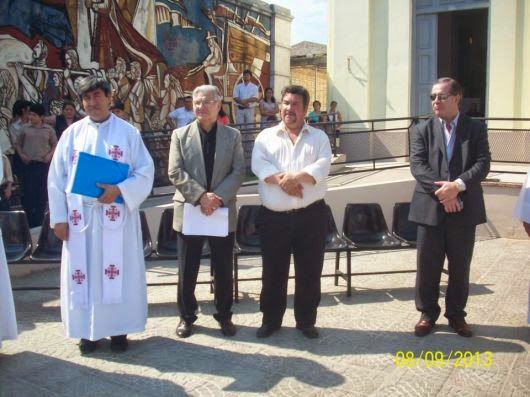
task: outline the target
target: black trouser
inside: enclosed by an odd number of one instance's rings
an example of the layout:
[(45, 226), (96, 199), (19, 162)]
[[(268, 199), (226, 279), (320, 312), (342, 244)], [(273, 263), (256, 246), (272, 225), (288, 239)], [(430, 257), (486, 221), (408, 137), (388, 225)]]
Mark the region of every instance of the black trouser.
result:
[(48, 164), (43, 162), (36, 161), (32, 161), (24, 167), (23, 190), (24, 190), (23, 203), (23, 207), (26, 213), (30, 227), (40, 226), (42, 223), (47, 201), (47, 184)]
[(195, 236), (190, 236), (177, 233), (177, 243), (179, 272), (178, 295), (177, 301), (181, 318), (191, 324), (197, 319), (196, 312), (198, 306), (195, 294), (195, 290), (204, 240), (207, 239), (210, 247), (211, 255), (211, 265), (214, 276), (214, 288), (215, 304), (217, 312), (214, 316), (216, 320), (221, 322), (232, 318), (231, 308), (233, 301), (233, 259), (234, 233), (230, 232), (227, 237)]
[(324, 201), (320, 200), (303, 209), (290, 212), (275, 212), (261, 206), (258, 222), (258, 226), (261, 240), (263, 269), (262, 278), (263, 282), (260, 298), (260, 309), (263, 313), (263, 323), (276, 327), (281, 325), (286, 308), (286, 300), (291, 252), (294, 256), (295, 274), (295, 288), (294, 307), (296, 326), (302, 329), (316, 324), (317, 309), (321, 296), (321, 284), (320, 280), (324, 259), (326, 214)]
[(417, 310), (422, 312), (422, 319), (434, 322), (438, 319), (441, 309), (438, 303), (440, 279), (445, 259), (447, 256), (449, 277), (445, 301), (445, 317), (453, 320), (466, 318), (465, 308), (469, 292), (469, 279), (470, 267), (474, 246), (476, 226), (461, 226), (448, 218), (440, 225), (436, 226), (418, 225), (417, 238), (417, 271), (415, 293), (415, 301)]

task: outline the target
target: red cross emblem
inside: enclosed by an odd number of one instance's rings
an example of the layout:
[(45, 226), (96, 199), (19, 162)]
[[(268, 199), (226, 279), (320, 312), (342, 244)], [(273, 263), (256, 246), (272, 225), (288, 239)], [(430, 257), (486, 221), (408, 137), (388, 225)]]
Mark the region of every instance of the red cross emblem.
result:
[(77, 211), (79, 210), (74, 209), (72, 212), (72, 214), (70, 216), (70, 220), (72, 221), (73, 225), (77, 226), (82, 218), (81, 214)]
[(108, 154), (110, 155), (113, 160), (118, 160), (123, 156), (123, 152), (118, 145), (112, 145), (112, 147), (113, 148), (109, 149)]
[(72, 281), (73, 279), (76, 283), (77, 284), (82, 284), (86, 277), (78, 268), (72, 275)]
[(105, 270), (105, 274), (110, 280), (114, 280), (120, 273), (119, 269), (114, 264), (110, 264)]
[(109, 209), (105, 211), (105, 215), (108, 217), (110, 221), (114, 222), (120, 215), (120, 211), (118, 210), (116, 206), (112, 205), (111, 204), (110, 209)]
[(77, 162), (78, 154), (78, 150), (74, 149), (71, 157), (72, 163), (73, 164), (75, 164)]

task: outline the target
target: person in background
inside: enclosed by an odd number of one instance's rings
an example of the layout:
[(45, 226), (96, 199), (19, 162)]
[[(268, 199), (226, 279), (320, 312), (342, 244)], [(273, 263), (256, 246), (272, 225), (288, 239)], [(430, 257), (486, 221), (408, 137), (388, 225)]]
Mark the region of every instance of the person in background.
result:
[(125, 105), (123, 102), (119, 101), (114, 101), (114, 102), (110, 108), (111, 112), (113, 113), (118, 117), (128, 122), (130, 121), (130, 118), (129, 114), (125, 112)]
[(226, 125), (230, 124), (230, 120), (228, 116), (225, 111), (224, 112), (222, 105), (218, 113), (217, 122), (222, 125)]
[(10, 162), (6, 155), (2, 155), (3, 174), (1, 175), (0, 184), (0, 211), (10, 211), (10, 200), (12, 193), (13, 176), (11, 168)]
[(28, 114), (30, 102), (23, 100), (18, 100), (14, 103), (12, 111), (13, 117), (9, 126), (9, 136), (12, 146), (12, 151), (6, 153), (10, 159), (12, 166), (12, 170), (17, 179), (18, 184), (22, 186), (25, 169), (25, 164), (20, 158), (15, 147), (23, 126), (29, 122)]
[(262, 324), (255, 335), (259, 338), (267, 338), (280, 329), (286, 308), (288, 279), (291, 253), (294, 257), (295, 281), (294, 311), (297, 329), (307, 338), (319, 338), (319, 332), (315, 326), (321, 295), (321, 276), (323, 265), (327, 224), (326, 206), (324, 199), (327, 189), (326, 179), (330, 171), (331, 151), (328, 138), (324, 132), (305, 123), (305, 117), (309, 102), (309, 93), (303, 86), (291, 85), (283, 89), (280, 105), (282, 123), (261, 131), (255, 141), (251, 162), (252, 170), (259, 179), (258, 189), (262, 204), (257, 222), (261, 242), (263, 267), (262, 288), (260, 296), (260, 309), (263, 314)]
[(318, 123), (322, 121), (321, 102), (317, 100), (316, 100), (312, 102), (313, 110), (307, 114), (307, 121), (311, 124), (313, 124)]
[(265, 94), (263, 99), (259, 103), (259, 108), (261, 116), (261, 130), (271, 126), (278, 121), (277, 115), (279, 112), (279, 107), (273, 95), (273, 91), (270, 87), (265, 90)]
[(49, 164), (52, 158), (57, 142), (56, 134), (50, 125), (44, 123), (44, 108), (42, 104), (32, 103), (28, 114), (29, 120), (29, 124), (24, 125), (15, 145), (17, 153), (25, 166), (23, 185), (22, 184), (24, 195), (22, 202), (30, 227), (41, 226), (47, 201), (47, 176)]
[(64, 100), (62, 107), (62, 115), (54, 115), (48, 116), (44, 118), (44, 122), (54, 127), (56, 134), (58, 140), (59, 140), (64, 130), (74, 122), (79, 120), (80, 118), (76, 111), (75, 104), (69, 100)]
[(236, 103), (237, 110), (236, 115), (236, 124), (245, 124), (244, 128), (253, 128), (253, 124), (255, 121), (255, 107), (259, 99), (258, 86), (251, 82), (252, 73), (249, 69), (243, 71), (243, 81), (236, 86), (234, 92), (233, 98)]
[(183, 106), (177, 108), (168, 114), (169, 118), (175, 126), (176, 128), (180, 128), (184, 126), (189, 124), (194, 121), (196, 117), (193, 111), (193, 101), (192, 96), (187, 95), (183, 99)]
[[(66, 129), (59, 143), (51, 164), (48, 180), (50, 215), (50, 225), (58, 239), (63, 241), (61, 268), (61, 316), (68, 338), (80, 338), (79, 347), (81, 354), (88, 354), (96, 350), (98, 340), (111, 336), (110, 350), (114, 352), (124, 352), (128, 347), (127, 334), (144, 331), (147, 318), (147, 296), (145, 268), (139, 211), (140, 206), (152, 189), (154, 174), (153, 161), (143, 142), (140, 132), (131, 124), (110, 113), (111, 88), (108, 82), (101, 77), (89, 76), (80, 80), (78, 90), (84, 109), (88, 116)], [(98, 198), (72, 193), (71, 185), (79, 164), (77, 160), (80, 151), (128, 166), (127, 178), (116, 184), (97, 184), (103, 191)], [(122, 202), (115, 201), (121, 196)]]
[(328, 133), (332, 139), (332, 148), (333, 154), (337, 154), (338, 149), (340, 145), (340, 132), (341, 130), (342, 116), (339, 110), (338, 112), (337, 105), (338, 107), (337, 101), (331, 101), (329, 110), (327, 113), (327, 121), (331, 122), (328, 129)]

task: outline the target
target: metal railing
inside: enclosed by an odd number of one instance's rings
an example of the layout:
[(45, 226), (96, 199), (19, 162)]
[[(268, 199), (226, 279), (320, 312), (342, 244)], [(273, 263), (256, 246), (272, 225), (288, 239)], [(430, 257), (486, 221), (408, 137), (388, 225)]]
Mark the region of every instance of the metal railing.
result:
[[(377, 119), (336, 122), (320, 122), (311, 125), (324, 131), (328, 135), (334, 153), (345, 155), (344, 161), (339, 162), (344, 167), (330, 175), (336, 175), (366, 171), (370, 163), (370, 169), (384, 169), (404, 167), (408, 167), (408, 158), (410, 154), (410, 133), (413, 126), (427, 117), (403, 117), (401, 118)], [(530, 164), (530, 118), (477, 118), (487, 123), (492, 162), (499, 162), (511, 164)], [(155, 162), (155, 187), (166, 186), (170, 184), (167, 176), (168, 157), (171, 134), (171, 130), (143, 131), (144, 141)], [(242, 141), (247, 169), (247, 175), (251, 177), (250, 164), (251, 156), (255, 138), (262, 128), (259, 122), (249, 124), (236, 124), (231, 126), (240, 129), (242, 136)]]

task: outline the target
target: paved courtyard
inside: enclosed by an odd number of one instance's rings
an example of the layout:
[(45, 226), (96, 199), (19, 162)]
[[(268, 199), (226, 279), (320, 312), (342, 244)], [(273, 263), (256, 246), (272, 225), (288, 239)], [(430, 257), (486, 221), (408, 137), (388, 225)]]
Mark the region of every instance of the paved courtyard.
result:
[[(528, 297), (530, 281), (530, 242), (526, 240), (487, 239), (477, 242), (472, 266), (468, 321), (473, 325), (475, 337), (468, 339), (453, 334), (441, 318), (434, 333), (424, 338), (415, 337), (411, 331), (419, 316), (414, 307), (414, 273), (354, 276), (352, 297), (346, 297), (344, 280), (335, 286), (332, 278), (323, 278), (322, 300), (317, 321), (322, 335), (318, 340), (307, 340), (294, 326), (292, 303), (293, 281), (290, 282), (289, 305), (282, 330), (268, 339), (256, 339), (255, 332), (260, 323), (259, 300), (260, 283), (254, 281), (240, 282), (240, 303), (234, 305), (234, 322), (240, 327), (237, 336), (230, 338), (222, 336), (213, 317), (212, 296), (206, 284), (196, 287), (201, 309), (194, 334), (184, 341), (176, 337), (176, 286), (148, 287), (149, 316), (146, 332), (130, 336), (130, 348), (126, 353), (113, 354), (106, 340), (92, 355), (80, 356), (75, 340), (66, 339), (60, 321), (59, 290), (19, 291), (14, 292), (20, 335), (16, 341), (5, 341), (0, 352), (0, 396), (238, 396), (264, 394), (280, 396), (530, 396), (530, 328), (527, 323)], [(404, 270), (415, 269), (415, 250), (405, 250), (375, 253), (365, 252), (354, 253), (353, 272)], [(59, 270), (53, 269), (13, 279), (13, 287), (58, 286)], [(148, 283), (168, 283), (176, 281), (175, 264), (170, 261), (153, 261), (148, 263)], [(255, 277), (260, 275), (260, 260), (256, 258), (240, 258), (240, 277)], [(325, 273), (331, 273), (334, 265), (333, 255), (326, 258)], [(208, 267), (202, 266), (200, 279), (208, 280)]]

